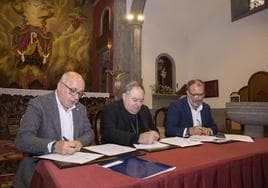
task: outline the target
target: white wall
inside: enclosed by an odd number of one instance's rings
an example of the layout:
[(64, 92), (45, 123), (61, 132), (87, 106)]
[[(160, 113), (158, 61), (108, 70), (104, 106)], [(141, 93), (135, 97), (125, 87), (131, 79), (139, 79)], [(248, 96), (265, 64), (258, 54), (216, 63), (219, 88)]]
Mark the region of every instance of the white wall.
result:
[(173, 57), (176, 64), (176, 81), (180, 87), (189, 80), (194, 78), (198, 78), (205, 81), (219, 79), (219, 97), (206, 99), (205, 101), (210, 104), (212, 108), (225, 108), (225, 103), (229, 101), (229, 95), (232, 91), (236, 91), (247, 84), (248, 80), (252, 74), (258, 71), (268, 71), (268, 9), (262, 11), (234, 22), (231, 22), (230, 0), (147, 0), (144, 12), (145, 18), (142, 35), (142, 73), (143, 81), (146, 91), (145, 103), (151, 108), (152, 100), (151, 91), (149, 86), (155, 83), (155, 61), (157, 56), (161, 53), (166, 53)]

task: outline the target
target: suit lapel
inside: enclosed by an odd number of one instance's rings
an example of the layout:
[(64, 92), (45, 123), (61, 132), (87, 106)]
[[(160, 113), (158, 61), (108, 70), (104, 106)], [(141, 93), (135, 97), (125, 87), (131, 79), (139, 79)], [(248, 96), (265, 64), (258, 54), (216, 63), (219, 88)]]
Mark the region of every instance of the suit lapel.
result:
[(129, 122), (127, 110), (125, 108), (123, 102), (123, 100), (121, 100), (119, 104), (120, 108), (120, 114), (122, 114), (121, 117), (123, 119), (123, 123), (126, 125), (129, 125)]
[[(145, 131), (148, 131), (149, 130), (147, 117), (144, 116), (148, 114), (144, 113), (142, 106), (141, 109), (138, 113), (138, 116), (140, 120), (140, 124), (138, 125), (142, 126), (139, 128), (144, 127)], [(144, 126), (139, 125), (141, 124)]]
[(54, 91), (52, 96), (51, 94), (52, 100), (49, 101), (52, 101), (50, 105), (51, 107), (51, 111), (49, 112), (53, 115), (50, 116), (55, 118), (52, 119), (54, 119), (53, 123), (54, 122), (56, 132), (60, 140), (61, 138), (61, 125), (60, 121), (59, 112), (57, 104), (55, 92)]
[(203, 108), (200, 113), (201, 113), (201, 116), (202, 124), (207, 124), (206, 119), (205, 112), (204, 105), (203, 103)]
[(185, 99), (183, 101), (184, 110), (186, 111), (186, 115), (187, 117), (192, 123), (193, 125), (193, 121), (192, 116), (191, 109), (189, 105), (187, 97), (185, 97)]
[(80, 124), (78, 123), (80, 122), (78, 117), (79, 115), (80, 110), (78, 106), (77, 108), (77, 104), (76, 107), (72, 110), (73, 122), (73, 129), (74, 139), (78, 137), (79, 131), (78, 133), (79, 127)]

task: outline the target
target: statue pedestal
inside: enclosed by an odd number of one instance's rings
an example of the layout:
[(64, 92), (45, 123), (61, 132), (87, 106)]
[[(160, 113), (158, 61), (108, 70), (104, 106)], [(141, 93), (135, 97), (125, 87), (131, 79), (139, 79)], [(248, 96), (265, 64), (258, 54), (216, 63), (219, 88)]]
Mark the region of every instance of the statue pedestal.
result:
[(255, 138), (264, 137), (264, 126), (268, 126), (268, 102), (234, 102), (230, 103), (226, 103), (226, 108), (227, 118), (234, 121), (244, 125), (244, 134)]
[(155, 109), (161, 108), (164, 107), (168, 107), (170, 103), (178, 99), (178, 96), (174, 94), (153, 94), (152, 97), (152, 108)]

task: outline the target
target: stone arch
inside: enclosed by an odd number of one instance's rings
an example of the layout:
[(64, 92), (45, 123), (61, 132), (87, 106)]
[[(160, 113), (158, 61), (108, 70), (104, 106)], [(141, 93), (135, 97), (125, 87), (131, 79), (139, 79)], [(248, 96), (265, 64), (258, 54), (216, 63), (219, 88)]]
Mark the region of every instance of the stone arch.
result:
[(100, 36), (101, 36), (106, 33), (108, 33), (109, 30), (111, 30), (111, 12), (110, 7), (105, 7), (102, 12), (101, 16), (100, 25)]
[(174, 92), (176, 91), (176, 71), (174, 59), (169, 54), (165, 53), (161, 53), (156, 59), (155, 66), (155, 83), (158, 84), (171, 87)]

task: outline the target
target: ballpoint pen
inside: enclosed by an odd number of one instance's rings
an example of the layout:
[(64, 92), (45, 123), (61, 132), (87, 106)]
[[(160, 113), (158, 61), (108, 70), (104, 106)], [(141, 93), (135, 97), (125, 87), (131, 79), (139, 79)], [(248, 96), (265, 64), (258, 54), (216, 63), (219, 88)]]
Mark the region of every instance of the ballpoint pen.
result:
[[(62, 136), (63, 140), (67, 142), (71, 140), (67, 139), (64, 135), (63, 138)], [(77, 148), (74, 146), (69, 146), (72, 148)]]

